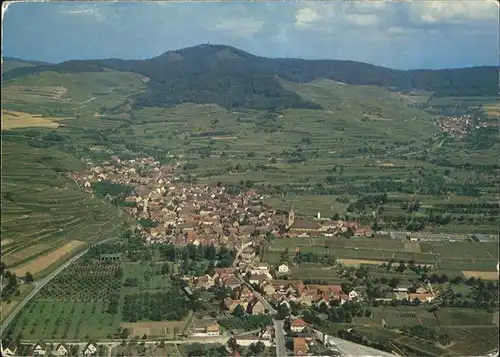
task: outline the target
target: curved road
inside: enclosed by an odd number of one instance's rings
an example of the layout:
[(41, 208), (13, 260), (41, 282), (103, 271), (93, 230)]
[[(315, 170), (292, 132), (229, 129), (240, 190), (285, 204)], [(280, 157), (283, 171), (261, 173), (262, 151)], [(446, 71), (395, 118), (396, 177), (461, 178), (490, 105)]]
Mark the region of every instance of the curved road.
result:
[[(43, 287), (68, 266), (88, 252), (88, 248), (74, 256), (60, 266), (43, 279), (35, 283), (34, 289), (19, 302), (16, 306), (9, 314), (2, 323), (1, 327), (0, 336), (6, 331), (8, 327), (15, 317), (24, 307)], [(119, 238), (117, 237), (112, 237), (94, 244), (96, 245), (105, 243)]]

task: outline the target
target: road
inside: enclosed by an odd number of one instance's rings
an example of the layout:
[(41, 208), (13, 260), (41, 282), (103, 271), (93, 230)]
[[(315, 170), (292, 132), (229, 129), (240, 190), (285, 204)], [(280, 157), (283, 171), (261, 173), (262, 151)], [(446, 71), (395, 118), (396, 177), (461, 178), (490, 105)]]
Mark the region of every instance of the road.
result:
[[(3, 335), (7, 328), (16, 316), (24, 307), (43, 287), (68, 266), (81, 257), (89, 250), (87, 249), (84, 250), (71, 258), (56, 269), (47, 276), (41, 280), (34, 283), (34, 289), (20, 301), (4, 320), (2, 323), (0, 333)], [(102, 244), (116, 239), (119, 237), (113, 237), (94, 244)]]
[[(283, 321), (273, 318), (273, 322), (275, 333), (276, 357), (286, 357), (285, 340), (285, 334)], [(248, 288), (252, 291), (254, 295), (264, 306), (268, 310), (270, 314), (274, 315), (278, 314), (276, 310), (262, 295), (253, 288), (253, 286), (243, 279), (239, 278), (240, 282), (247, 285)]]
[(275, 332), (276, 355), (276, 357), (284, 357), (286, 356), (285, 343), (285, 338), (284, 331), (283, 322), (284, 321), (280, 320), (273, 319), (273, 321)]
[[(166, 344), (190, 344), (194, 343), (213, 344), (226, 344), (231, 337), (232, 336), (216, 336), (212, 337), (188, 337), (183, 339), (175, 340), (161, 340)], [(98, 343), (100, 345), (113, 345), (115, 346), (123, 342), (121, 340), (99, 340)], [(65, 343), (72, 345), (86, 346), (89, 342), (84, 342), (78, 341), (72, 342), (66, 339)], [(39, 340), (21, 340), (21, 344), (34, 344), (39, 342)], [(144, 344), (156, 344), (160, 343), (160, 340), (146, 340)], [(44, 340), (45, 343), (50, 343), (57, 344), (61, 342), (60, 338), (59, 340)], [(143, 341), (140, 338), (137, 343), (139, 344)]]
[(237, 265), (238, 259), (240, 255), (246, 247), (247, 247), (253, 244), (253, 242), (248, 242), (244, 244), (243, 244), (241, 248), (236, 248), (238, 251), (233, 262), (233, 267)]
[(337, 350), (341, 353), (343, 357), (352, 357), (367, 356), (390, 357), (397, 357), (397, 355), (393, 354), (380, 350), (369, 347), (346, 340), (336, 337), (328, 336), (329, 342), (334, 344)]

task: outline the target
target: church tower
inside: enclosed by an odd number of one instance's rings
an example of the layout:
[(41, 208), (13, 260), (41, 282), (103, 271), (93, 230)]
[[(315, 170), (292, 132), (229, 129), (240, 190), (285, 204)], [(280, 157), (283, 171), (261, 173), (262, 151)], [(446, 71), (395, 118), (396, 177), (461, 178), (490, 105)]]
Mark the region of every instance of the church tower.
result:
[(293, 210), (293, 206), (291, 206), (288, 215), (288, 221), (287, 228), (291, 227), (293, 224), (295, 220), (294, 212)]

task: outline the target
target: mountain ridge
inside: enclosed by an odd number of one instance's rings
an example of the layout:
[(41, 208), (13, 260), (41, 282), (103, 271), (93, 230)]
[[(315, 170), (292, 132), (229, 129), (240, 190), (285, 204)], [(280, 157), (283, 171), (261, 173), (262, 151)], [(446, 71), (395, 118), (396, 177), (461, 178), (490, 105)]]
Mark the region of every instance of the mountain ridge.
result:
[(184, 102), (207, 103), (216, 103), (227, 108), (241, 107), (272, 110), (295, 107), (302, 108), (320, 109), (319, 105), (301, 99), (296, 93), (285, 90), (276, 77), (289, 81), (301, 83), (324, 78), (354, 85), (373, 85), (403, 91), (416, 89), (432, 92), (437, 96), (475, 96), (496, 95), (498, 90), (498, 70), (492, 66), (484, 66), (455, 69), (431, 70), (427, 69), (407, 70), (392, 69), (361, 62), (341, 60), (313, 60), (286, 58), (270, 58), (258, 56), (231, 46), (223, 45), (204, 44), (175, 50), (170, 50), (151, 58), (143, 60), (129, 60), (119, 59), (73, 60), (60, 63), (17, 68), (3, 73), (4, 80), (46, 71), (67, 72), (91, 72), (109, 70), (123, 71), (137, 73), (150, 78), (145, 92), (135, 96), (135, 105), (141, 107), (157, 106), (170, 107)]

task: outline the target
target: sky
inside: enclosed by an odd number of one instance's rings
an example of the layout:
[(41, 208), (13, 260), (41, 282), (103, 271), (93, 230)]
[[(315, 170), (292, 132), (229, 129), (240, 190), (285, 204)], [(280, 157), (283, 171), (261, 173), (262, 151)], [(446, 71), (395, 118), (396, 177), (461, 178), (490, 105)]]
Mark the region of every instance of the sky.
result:
[(354, 60), (399, 69), (428, 68), (432, 69), (465, 67), (481, 65), (499, 65), (499, 6), (494, 0), (416, 1), (346, 1), (325, 2), (313, 1), (291, 2), (152, 2), (13, 2), (3, 9), (2, 34), (2, 55), (30, 60), (58, 62), (74, 59), (120, 58), (129, 59), (151, 58), (164, 52), (205, 43), (230, 45), (260, 56), (324, 59)]

